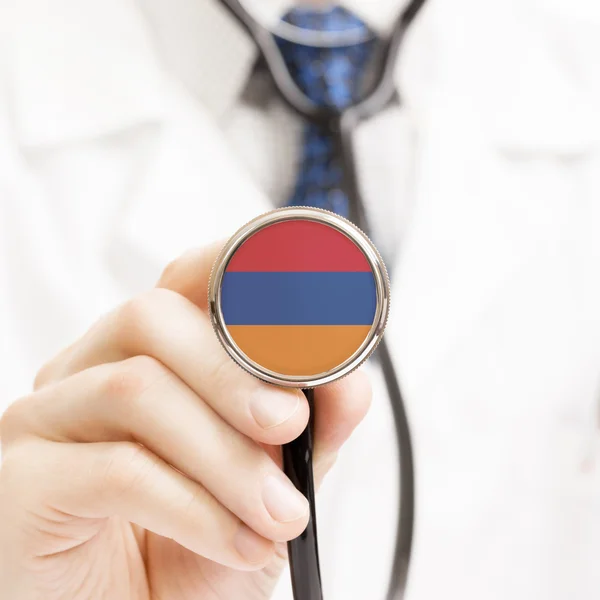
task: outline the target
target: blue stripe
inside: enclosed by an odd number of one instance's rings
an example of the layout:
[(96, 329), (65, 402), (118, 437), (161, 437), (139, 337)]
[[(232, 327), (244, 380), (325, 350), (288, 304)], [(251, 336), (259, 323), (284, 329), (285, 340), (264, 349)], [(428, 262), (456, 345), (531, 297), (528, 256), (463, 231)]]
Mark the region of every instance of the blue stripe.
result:
[(226, 272), (222, 284), (222, 310), (226, 324), (231, 325), (369, 325), (373, 323), (376, 307), (376, 290), (372, 272)]

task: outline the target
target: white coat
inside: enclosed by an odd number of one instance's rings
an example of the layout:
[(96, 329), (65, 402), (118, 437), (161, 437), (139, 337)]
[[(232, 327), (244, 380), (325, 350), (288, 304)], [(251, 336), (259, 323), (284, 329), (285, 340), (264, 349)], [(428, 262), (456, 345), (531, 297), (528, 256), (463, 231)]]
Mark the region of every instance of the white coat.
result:
[[(397, 76), (406, 103), (365, 123), (355, 135), (362, 183), (377, 241), (388, 258), (393, 276), (392, 316), (387, 334), (401, 379), (413, 431), (417, 477), (417, 519), (407, 600), (595, 600), (600, 593), (600, 154), (600, 9), (597, 2), (554, 0), (431, 0), (407, 39)], [(29, 390), (35, 369), (115, 304), (153, 284), (165, 264), (187, 248), (231, 235), (239, 225), (285, 200), (293, 185), (301, 125), (261, 81), (249, 83), (256, 53), (252, 42), (213, 0), (5, 0), (0, 13), (0, 408)], [(396, 525), (397, 478), (392, 420), (375, 368), (376, 394), (373, 410), (343, 453), (319, 500), (319, 527), (326, 600), (383, 599)], [(383, 33), (400, 6), (397, 0), (346, 1)], [(276, 598), (292, 598), (285, 577)]]

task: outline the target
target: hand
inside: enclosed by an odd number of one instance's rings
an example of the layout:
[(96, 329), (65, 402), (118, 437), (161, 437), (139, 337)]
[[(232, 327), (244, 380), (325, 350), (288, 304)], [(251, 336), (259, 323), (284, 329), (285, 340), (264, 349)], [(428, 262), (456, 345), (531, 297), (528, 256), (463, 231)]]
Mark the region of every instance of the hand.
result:
[[(167, 267), (156, 289), (130, 301), (103, 318), (81, 338), (40, 370), (32, 394), (10, 406), (0, 424), (3, 459), (0, 475), (0, 598), (15, 600), (217, 600), (264, 600), (269, 598), (286, 559), (285, 542), (299, 535), (307, 525), (308, 504), (279, 469), (280, 445), (297, 437), (308, 423), (308, 405), (301, 391), (281, 389), (261, 382), (239, 368), (222, 349), (207, 317), (206, 294), (208, 278), (218, 247), (187, 254)], [(318, 482), (332, 465), (337, 452), (369, 408), (370, 388), (365, 376), (359, 372), (316, 392), (315, 471)]]

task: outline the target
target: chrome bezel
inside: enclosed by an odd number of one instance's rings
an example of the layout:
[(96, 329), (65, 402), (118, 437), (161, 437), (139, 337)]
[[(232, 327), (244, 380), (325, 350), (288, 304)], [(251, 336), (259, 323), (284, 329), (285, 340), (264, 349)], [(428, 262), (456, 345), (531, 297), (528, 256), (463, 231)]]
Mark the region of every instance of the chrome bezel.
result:
[[(235, 362), (248, 372), (264, 381), (285, 387), (310, 388), (330, 383), (347, 375), (363, 363), (376, 348), (383, 334), (388, 319), (390, 300), (390, 286), (386, 268), (380, 255), (371, 241), (362, 231), (349, 221), (329, 211), (308, 207), (287, 207), (268, 212), (252, 220), (237, 231), (226, 243), (214, 264), (209, 283), (208, 298), (209, 311), (213, 327), (222, 345)], [(377, 301), (375, 317), (370, 331), (363, 343), (352, 356), (332, 370), (312, 376), (288, 376), (266, 369), (249, 358), (237, 345), (228, 332), (221, 309), (221, 284), (228, 264), (237, 249), (250, 237), (265, 227), (280, 222), (291, 220), (308, 220), (323, 223), (333, 227), (350, 239), (361, 249), (372, 269), (376, 285)]]

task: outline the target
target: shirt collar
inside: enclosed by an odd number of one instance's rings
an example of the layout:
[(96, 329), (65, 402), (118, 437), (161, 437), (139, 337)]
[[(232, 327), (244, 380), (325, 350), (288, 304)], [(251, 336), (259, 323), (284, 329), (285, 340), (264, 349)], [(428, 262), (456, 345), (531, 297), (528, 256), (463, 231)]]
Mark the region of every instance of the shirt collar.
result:
[[(160, 55), (171, 73), (175, 73), (218, 119), (225, 115), (246, 85), (258, 55), (254, 42), (219, 0), (144, 0), (143, 11), (155, 34)], [(397, 13), (407, 0), (342, 0), (337, 2), (358, 14), (378, 33), (383, 34), (390, 28)], [(268, 24), (276, 21), (291, 7), (298, 4), (298, 0), (246, 0), (248, 8), (263, 22)]]
[[(34, 148), (111, 134), (141, 124), (163, 119), (166, 108), (166, 79), (177, 77), (217, 120), (226, 115), (245, 85), (257, 56), (253, 42), (217, 0), (19, 0), (4, 7), (0, 26), (6, 82), (15, 135), (20, 146)], [(455, 3), (437, 3), (414, 35), (430, 35), (430, 43), (417, 43), (419, 56), (437, 45), (444, 48), (444, 70), (466, 90), (471, 90), (489, 113), (485, 118), (493, 144), (509, 149), (577, 153), (599, 140), (600, 125), (594, 110), (596, 95), (586, 103), (583, 91), (576, 88), (565, 67), (550, 54), (543, 55), (544, 43), (527, 22), (519, 29), (509, 7), (500, 4), (491, 12), (486, 4), (469, 5), (469, 11), (456, 11)], [(361, 15), (370, 26), (384, 34), (408, 0), (344, 0), (343, 5)], [(581, 37), (594, 47), (597, 19), (567, 25), (579, 33), (565, 47)], [(250, 0), (278, 16), (290, 6), (289, 0)], [(429, 65), (423, 57), (413, 61), (407, 54), (405, 72), (427, 73)], [(580, 71), (593, 74), (592, 52), (582, 53)], [(510, 31), (512, 42), (509, 46), (494, 37), (496, 31)], [(555, 27), (571, 16), (565, 4)], [(469, 42), (443, 41), (449, 35), (468, 37)], [(470, 17), (467, 25), (461, 24), (465, 14)], [(441, 93), (439, 102), (446, 103), (446, 96)], [(600, 89), (595, 79), (591, 89)], [(415, 84), (403, 88), (414, 90)]]
[[(37, 147), (117, 132), (125, 128), (160, 119), (164, 113), (164, 80), (175, 75), (218, 120), (227, 113), (244, 87), (258, 55), (253, 41), (217, 0), (146, 0), (139, 4), (131, 0), (52, 0), (20, 0), (12, 7), (7, 24), (10, 62), (8, 79), (18, 140), (24, 147)], [(384, 31), (405, 0), (346, 0), (341, 3), (358, 14), (375, 30)], [(283, 13), (293, 3), (289, 0), (250, 0), (274, 17)]]
[[(362, 19), (375, 31), (379, 34), (384, 35), (389, 32), (401, 8), (406, 4), (408, 0), (337, 0), (334, 4), (343, 6), (357, 15)], [(255, 13), (262, 16), (268, 22), (273, 22), (292, 7), (299, 5), (298, 0), (245, 0)]]

